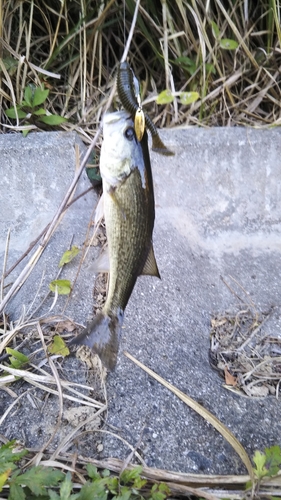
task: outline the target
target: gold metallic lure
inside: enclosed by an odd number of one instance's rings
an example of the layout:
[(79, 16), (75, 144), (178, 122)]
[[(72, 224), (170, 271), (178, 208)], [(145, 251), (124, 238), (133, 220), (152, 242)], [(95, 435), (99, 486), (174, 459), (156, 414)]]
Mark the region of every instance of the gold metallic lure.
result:
[(139, 142), (143, 137), (145, 129), (145, 116), (143, 111), (141, 107), (140, 106), (136, 112), (134, 120), (134, 127), (137, 139), (138, 139)]

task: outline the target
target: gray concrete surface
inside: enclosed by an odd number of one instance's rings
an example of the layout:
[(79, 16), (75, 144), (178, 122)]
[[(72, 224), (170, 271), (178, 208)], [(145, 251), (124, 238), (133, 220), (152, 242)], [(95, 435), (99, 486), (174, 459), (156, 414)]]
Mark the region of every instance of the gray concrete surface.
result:
[[(151, 153), (156, 199), (156, 219), (154, 237), (155, 252), (162, 280), (142, 276), (138, 281), (126, 310), (121, 349), (116, 371), (108, 376), (107, 387), (109, 406), (108, 421), (109, 429), (137, 446), (148, 465), (174, 470), (204, 473), (236, 473), (244, 470), (238, 457), (220, 435), (200, 417), (126, 358), (121, 351), (127, 350), (145, 364), (209, 409), (234, 433), (251, 455), (254, 450), (281, 443), (280, 400), (270, 397), (263, 399), (249, 399), (235, 395), (222, 387), (222, 379), (210, 368), (208, 360), (211, 313), (236, 309), (238, 301), (222, 282), (220, 276), (226, 279), (230, 275), (244, 287), (258, 308), (265, 311), (274, 305), (276, 310), (263, 331), (280, 336), (281, 209), (280, 204), (281, 178), (281, 133), (278, 129), (267, 131), (236, 128), (194, 129), (161, 131), (161, 136), (170, 147), (176, 151), (176, 156), (167, 158)], [(7, 162), (0, 161), (1, 180), (15, 157), (14, 169), (26, 161), (29, 166), (19, 187), (11, 184), (4, 190), (5, 202), (9, 199), (21, 200), (19, 211), (1, 218), (1, 237), (3, 241), (8, 225), (14, 224), (11, 241), (17, 241), (18, 229), (14, 218), (27, 213), (28, 207), (36, 202), (37, 187), (31, 190), (31, 178), (38, 176), (38, 162), (46, 173), (40, 181), (40, 203), (35, 211), (41, 216), (50, 194), (49, 186), (56, 175), (55, 187), (62, 186), (51, 198), (51, 207), (62, 198), (68, 181), (70, 161), (57, 163), (58, 150), (73, 151), (74, 139), (66, 136), (67, 147), (61, 134), (28, 135), (29, 146), (19, 137), (0, 136), (0, 158), (4, 158), (2, 151), (6, 151)], [(76, 245), (82, 243), (96, 198), (92, 192), (78, 205), (73, 205), (74, 215), (69, 223), (65, 218), (42, 259), (42, 265), (46, 270), (53, 261), (58, 262), (62, 248), (74, 233)], [(77, 322), (84, 322), (91, 312), (92, 277), (85, 272), (69, 312)], [(129, 449), (110, 434), (104, 440), (103, 456), (127, 457)], [(54, 155), (51, 160), (43, 148), (46, 141)], [(24, 295), (28, 303), (33, 284)], [(89, 449), (94, 437), (87, 436)], [(6, 144), (13, 141), (13, 148), (8, 150)], [(37, 235), (32, 227), (31, 241)]]
[[(75, 174), (80, 159), (87, 148), (75, 133), (54, 132), (54, 133), (43, 132), (36, 134), (30, 134), (25, 138), (20, 135), (0, 135), (1, 179), (0, 251), (1, 263), (4, 255), (8, 230), (10, 228), (10, 242), (6, 269), (10, 268), (52, 220)], [(87, 235), (87, 231), (98, 198), (93, 190), (82, 196), (67, 209), (58, 228), (40, 259), (40, 264), (35, 266), (31, 276), (7, 308), (13, 319), (18, 319), (24, 308), (28, 310), (31, 304), (30, 315), (37, 308), (48, 291), (48, 284), (55, 279), (59, 270), (58, 265), (63, 254), (72, 244), (82, 249)], [(56, 313), (63, 312), (73, 318), (79, 323), (83, 323), (91, 311), (92, 293), (91, 286), (84, 288), (84, 282), (88, 281), (87, 264), (82, 268), (71, 302), (61, 295)], [(74, 200), (91, 187), (86, 172), (83, 172), (72, 198)], [(73, 262), (67, 265), (60, 278), (73, 281), (76, 275), (79, 259), (78, 255)], [(19, 274), (37, 247), (34, 248), (5, 282), (11, 283)], [(46, 313), (52, 303), (53, 297), (50, 297), (36, 315)], [(90, 263), (97, 254), (97, 250), (92, 247), (85, 262)], [(83, 294), (79, 293), (83, 287)]]

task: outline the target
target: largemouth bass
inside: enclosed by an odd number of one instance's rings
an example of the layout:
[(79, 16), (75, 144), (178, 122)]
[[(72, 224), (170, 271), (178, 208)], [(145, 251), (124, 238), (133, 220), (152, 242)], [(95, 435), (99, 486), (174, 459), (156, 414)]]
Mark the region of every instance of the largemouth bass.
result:
[(141, 141), (137, 141), (134, 129), (134, 124), (130, 114), (125, 111), (106, 114), (103, 123), (103, 140), (100, 159), (100, 170), (103, 184), (104, 212), (109, 254), (109, 279), (108, 294), (102, 311), (97, 314), (94, 319), (70, 344), (86, 345), (99, 355), (102, 362), (109, 370), (113, 370), (116, 364), (124, 312), (138, 276), (142, 274), (147, 274), (160, 277), (155, 258), (152, 243), (152, 235), (154, 224), (155, 212), (153, 184), (146, 130)]

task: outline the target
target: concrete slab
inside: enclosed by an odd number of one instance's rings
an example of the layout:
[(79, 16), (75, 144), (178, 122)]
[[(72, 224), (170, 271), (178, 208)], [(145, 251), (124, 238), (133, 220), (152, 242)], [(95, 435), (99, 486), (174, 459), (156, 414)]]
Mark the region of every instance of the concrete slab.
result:
[[(238, 302), (219, 277), (233, 276), (249, 294), (258, 309), (267, 310), (274, 304), (274, 313), (264, 329), (264, 333), (280, 334), (281, 218), (280, 200), (281, 180), (281, 133), (277, 129), (268, 131), (233, 128), (208, 130), (194, 129), (161, 131), (161, 137), (176, 153), (175, 157), (165, 158), (151, 153), (156, 199), (156, 219), (154, 237), (155, 252), (162, 280), (146, 277), (139, 278), (126, 311), (121, 349), (116, 372), (108, 376), (107, 387), (109, 406), (108, 423), (121, 437), (137, 446), (148, 465), (181, 471), (208, 473), (236, 473), (244, 470), (238, 457), (218, 433), (168, 391), (144, 373), (121, 353), (124, 348), (145, 364), (209, 409), (234, 433), (251, 455), (254, 450), (281, 443), (280, 412), (280, 400), (270, 397), (263, 399), (249, 399), (237, 396), (222, 387), (222, 380), (209, 364), (208, 357), (211, 313), (235, 308)], [(76, 297), (78, 305), (72, 311), (74, 320), (81, 321), (91, 312), (92, 279), (86, 273), (83, 278), (83, 297)], [(63, 238), (67, 243), (73, 233), (80, 243), (83, 239), (80, 231), (95, 202), (92, 193), (77, 217), (80, 222), (75, 228), (72, 221), (67, 225)], [(103, 456), (126, 457), (130, 450), (111, 435), (104, 438)], [(47, 264), (59, 258), (56, 246), (62, 239), (55, 235)], [(90, 451), (93, 437), (89, 435), (86, 442)], [(34, 144), (42, 134), (29, 138)], [(26, 212), (26, 204), (22, 203), (22, 212)], [(6, 171), (1, 164), (1, 176)], [(41, 182), (51, 183), (49, 177)], [(35, 156), (41, 154), (39, 147)]]
[[(6, 270), (10, 268), (23, 254), (51, 221), (69, 187), (86, 147), (75, 133), (54, 132), (52, 133), (44, 132), (36, 134), (30, 134), (25, 138), (20, 135), (0, 135), (1, 181), (0, 253), (1, 263), (4, 255), (8, 228), (11, 232)], [(60, 258), (70, 245), (75, 245), (82, 249), (87, 233), (87, 229), (97, 202), (97, 195), (93, 190), (82, 195), (91, 186), (85, 172), (83, 172), (71, 200), (78, 200), (67, 209), (58, 228), (28, 280), (6, 309), (13, 320), (18, 319), (24, 307), (27, 311), (33, 302), (30, 314), (37, 308), (48, 291), (48, 285), (57, 275)], [(88, 279), (85, 265), (79, 276), (72, 300), (68, 302), (67, 297), (60, 297), (58, 308), (53, 311), (58, 314), (64, 311), (65, 315), (75, 316), (77, 322), (83, 323), (88, 314), (92, 300), (92, 291), (90, 286), (82, 295), (79, 288), (84, 288), (84, 282)], [(75, 278), (79, 260), (79, 255), (74, 262), (69, 264), (60, 277), (71, 281)], [(12, 283), (34, 252), (34, 249), (21, 263), (5, 282)], [(54, 297), (50, 297), (36, 315), (46, 313)], [(98, 251), (91, 247), (88, 257), (88, 263), (92, 260)], [(37, 291), (37, 297), (33, 303)]]

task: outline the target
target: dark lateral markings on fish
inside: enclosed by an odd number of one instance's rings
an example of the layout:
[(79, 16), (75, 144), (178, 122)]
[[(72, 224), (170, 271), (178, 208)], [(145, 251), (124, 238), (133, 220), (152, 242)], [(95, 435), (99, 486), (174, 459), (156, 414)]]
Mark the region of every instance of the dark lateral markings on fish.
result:
[(105, 114), (103, 125), (103, 140), (100, 161), (100, 169), (103, 185), (103, 191), (104, 215), (108, 242), (109, 282), (107, 298), (103, 308), (77, 337), (71, 340), (70, 345), (86, 345), (94, 352), (98, 354), (104, 366), (113, 371), (116, 365), (124, 313), (138, 276), (143, 275), (151, 275), (160, 278), (152, 243), (152, 237), (155, 215), (155, 206), (152, 173), (148, 148), (147, 132), (145, 131), (141, 141), (137, 140), (131, 115), (126, 111)]

